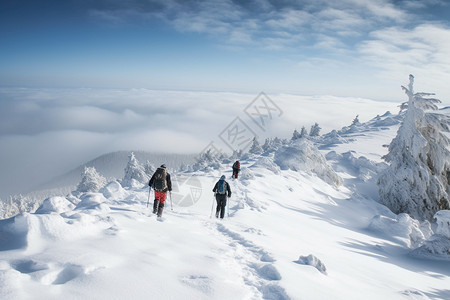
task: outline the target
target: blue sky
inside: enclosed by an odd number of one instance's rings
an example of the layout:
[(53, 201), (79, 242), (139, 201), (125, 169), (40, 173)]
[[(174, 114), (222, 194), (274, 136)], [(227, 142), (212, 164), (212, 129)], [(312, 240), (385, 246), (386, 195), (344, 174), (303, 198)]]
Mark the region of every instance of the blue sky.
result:
[(418, 85), (425, 91), (437, 93), (442, 98), (450, 99), (450, 90), (447, 86), (450, 78), (450, 17), (450, 2), (438, 0), (410, 0), (400, 1), (378, 0), (307, 0), (291, 1), (247, 0), (243, 1), (113, 0), (91, 1), (25, 1), (3, 0), (0, 5), (0, 81), (3, 86), (144, 88), (172, 90), (229, 91), (256, 93), (263, 91), (270, 93), (286, 92), (307, 95), (329, 94), (339, 96), (365, 97), (383, 100), (392, 100), (401, 97), (400, 84), (406, 84), (409, 73), (415, 74)]

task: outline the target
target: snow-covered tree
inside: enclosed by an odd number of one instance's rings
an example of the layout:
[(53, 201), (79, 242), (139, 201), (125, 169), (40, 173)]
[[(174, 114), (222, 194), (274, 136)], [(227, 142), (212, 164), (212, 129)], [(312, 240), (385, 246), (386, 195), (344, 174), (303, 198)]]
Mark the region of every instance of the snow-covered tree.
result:
[(77, 191), (82, 193), (91, 192), (98, 192), (102, 187), (106, 185), (106, 179), (102, 176), (96, 171), (95, 167), (85, 167), (82, 174), (82, 178), (80, 182), (77, 187)]
[(291, 139), (292, 140), (296, 140), (301, 138), (301, 134), (295, 129), (293, 133), (293, 135)]
[(277, 137), (276, 136), (273, 140), (272, 144), (274, 148), (277, 148), (283, 145), (283, 141), (279, 138)]
[(417, 219), (424, 219), (431, 220), (437, 211), (450, 208), (448, 198), (450, 190), (449, 182), (450, 178), (450, 172), (449, 163), (450, 153), (447, 149), (450, 141), (442, 132), (448, 131), (449, 118), (444, 115), (432, 112), (438, 109), (436, 105), (440, 100), (432, 98), (424, 98), (433, 95), (428, 93), (413, 93), (414, 78), (411, 74), (408, 88), (402, 86), (408, 97), (408, 102), (402, 104), (402, 109), (406, 109), (404, 120), (389, 147), (389, 152), (384, 158), (391, 165), (380, 174), (378, 182), (379, 188), (380, 202), (386, 205), (395, 213), (407, 213)]
[(9, 218), (17, 215), (24, 212), (34, 212), (38, 208), (39, 204), (35, 201), (28, 197), (21, 194), (9, 196), (9, 199), (6, 201), (1, 201), (0, 206), (0, 219)]
[(359, 120), (359, 115), (358, 115), (353, 119), (352, 124), (352, 126), (356, 126), (361, 125), (360, 121)]
[(223, 154), (219, 155), (210, 149), (208, 149), (208, 150), (202, 153), (196, 158), (196, 162), (194, 163), (192, 167), (194, 171), (196, 171), (209, 168), (214, 169), (219, 169), (220, 167), (221, 162), (223, 158)]
[(233, 162), (237, 160), (240, 160), (243, 155), (244, 154), (242, 149), (238, 150), (233, 150), (233, 152), (229, 159)]
[(263, 153), (263, 150), (258, 141), (256, 137), (254, 137), (253, 140), (252, 144), (248, 152), (252, 154), (254, 154), (259, 155)]
[(311, 127), (309, 135), (312, 137), (315, 137), (320, 135), (320, 133), (321, 127), (317, 124), (319, 123), (316, 123), (312, 126)]
[(266, 138), (264, 144), (263, 143), (262, 148), (264, 152), (270, 150), (272, 148), (273, 144), (273, 140), (269, 138)]
[(156, 170), (155, 166), (154, 165), (150, 163), (151, 162), (147, 160), (145, 165), (144, 166), (144, 171), (146, 175), (150, 178), (151, 178), (151, 177)]
[(0, 219), (2, 219), (6, 218), (8, 208), (7, 207), (7, 203), (0, 198)]
[(305, 137), (308, 136), (308, 134), (306, 129), (304, 126), (301, 128), (300, 137), (303, 138)]
[(182, 163), (179, 167), (178, 171), (181, 172), (189, 171), (188, 170), (188, 165), (187, 165), (184, 163)]
[(149, 177), (145, 172), (144, 168), (138, 161), (135, 156), (133, 152), (129, 155), (129, 160), (127, 165), (124, 171), (125, 173), (124, 177), (121, 182), (122, 186), (127, 187), (133, 187), (139, 184), (143, 184), (148, 182), (149, 181)]

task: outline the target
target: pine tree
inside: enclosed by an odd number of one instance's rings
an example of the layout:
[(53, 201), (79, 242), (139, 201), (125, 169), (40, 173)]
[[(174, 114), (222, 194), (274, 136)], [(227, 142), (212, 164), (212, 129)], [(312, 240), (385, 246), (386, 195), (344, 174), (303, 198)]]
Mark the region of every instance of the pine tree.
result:
[(251, 148), (250, 148), (248, 152), (252, 154), (254, 154), (259, 155), (263, 153), (263, 150), (258, 141), (256, 137), (254, 137)]
[(271, 149), (273, 145), (273, 140), (269, 138), (267, 138), (266, 137), (265, 142), (262, 147), (263, 151), (265, 152)]
[(320, 135), (320, 131), (321, 129), (318, 124), (319, 123), (316, 123), (312, 126), (311, 127), (310, 134), (308, 134), (312, 137), (315, 137)]
[(150, 178), (151, 178), (151, 177), (156, 170), (156, 168), (150, 163), (151, 162), (147, 160), (145, 165), (144, 167), (144, 171), (146, 175)]
[(450, 190), (449, 182), (450, 178), (449, 160), (450, 153), (447, 149), (450, 141), (442, 132), (448, 131), (449, 118), (443, 115), (431, 112), (438, 109), (436, 105), (440, 100), (432, 98), (424, 98), (434, 94), (424, 93), (413, 93), (414, 78), (411, 74), (408, 88), (402, 87), (408, 97), (408, 102), (403, 103), (401, 108), (406, 110), (403, 122), (389, 147), (389, 152), (384, 158), (391, 165), (381, 173), (378, 182), (379, 188), (380, 202), (386, 205), (395, 213), (407, 213), (417, 219), (424, 219), (431, 220), (436, 212), (443, 209), (449, 209), (449, 202), (448, 197)]
[(145, 172), (144, 168), (138, 161), (135, 156), (133, 152), (129, 155), (129, 160), (127, 165), (124, 171), (125, 173), (124, 177), (122, 181), (122, 186), (127, 187), (133, 187), (137, 184), (143, 184), (148, 182), (149, 181), (149, 177)]
[(6, 206), (6, 202), (4, 202), (0, 197), (0, 219), (2, 219), (6, 218), (7, 207)]
[(307, 136), (308, 136), (308, 134), (306, 128), (303, 126), (300, 133), (300, 137), (303, 138)]
[(301, 138), (301, 134), (295, 129), (293, 133), (293, 135), (291, 139), (292, 140), (296, 140)]
[(96, 171), (95, 167), (85, 167), (83, 172), (81, 181), (78, 185), (77, 187), (77, 191), (82, 193), (91, 192), (98, 192), (102, 187), (106, 185), (106, 179), (102, 176)]
[(196, 171), (201, 170), (206, 168), (219, 169), (220, 167), (221, 161), (223, 157), (223, 154), (218, 154), (210, 149), (208, 149), (208, 150), (200, 154), (196, 159), (196, 161), (192, 167), (194, 171)]
[(359, 120), (359, 115), (358, 115), (353, 119), (352, 124), (352, 126), (356, 126), (361, 125), (360, 121)]
[(237, 160), (240, 160), (243, 155), (243, 151), (241, 148), (240, 150), (236, 151), (238, 150), (233, 150), (233, 152), (229, 159), (233, 162)]

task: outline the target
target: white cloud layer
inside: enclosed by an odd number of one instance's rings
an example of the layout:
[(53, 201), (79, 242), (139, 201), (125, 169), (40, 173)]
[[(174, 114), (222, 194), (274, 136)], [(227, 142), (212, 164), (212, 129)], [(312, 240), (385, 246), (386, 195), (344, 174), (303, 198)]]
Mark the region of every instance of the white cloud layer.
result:
[(269, 95), (283, 112), (282, 116), (271, 120), (266, 132), (260, 130), (243, 111), (258, 95), (228, 93), (156, 91), (143, 89), (123, 90), (106, 90), (84, 89), (63, 90), (59, 89), (5, 89), (0, 89), (0, 187), (1, 195), (23, 191), (23, 187), (30, 187), (54, 177), (96, 157), (109, 152), (123, 150), (140, 150), (158, 152), (187, 153), (199, 153), (211, 142), (226, 151), (230, 151), (218, 136), (236, 117), (240, 117), (262, 140), (265, 136), (289, 138), (293, 130), (304, 126), (309, 129), (314, 122), (318, 122), (325, 132), (350, 124), (351, 120), (359, 113), (362, 122), (388, 110), (396, 110), (397, 103), (378, 102), (351, 98), (340, 98), (328, 96), (316, 97), (307, 97), (288, 95)]

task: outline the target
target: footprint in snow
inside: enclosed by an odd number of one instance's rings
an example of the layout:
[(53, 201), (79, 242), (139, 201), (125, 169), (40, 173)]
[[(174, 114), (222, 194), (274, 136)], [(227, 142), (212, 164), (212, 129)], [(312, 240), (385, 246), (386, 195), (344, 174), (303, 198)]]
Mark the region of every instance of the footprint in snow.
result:
[(265, 279), (271, 281), (281, 280), (282, 277), (281, 276), (277, 269), (272, 265), (271, 264), (267, 264), (262, 266), (255, 265), (253, 266), (254, 268), (257, 272), (260, 277)]
[(65, 284), (66, 283), (80, 276), (85, 274), (85, 269), (81, 266), (72, 264), (68, 264), (61, 270), (52, 284), (57, 285)]
[(211, 287), (213, 280), (207, 276), (197, 275), (191, 275), (180, 278), (181, 282), (204, 293), (205, 294), (211, 294), (213, 289)]
[(48, 269), (48, 265), (31, 260), (20, 260), (12, 263), (11, 265), (13, 268), (21, 273), (25, 274), (29, 274), (35, 272)]

